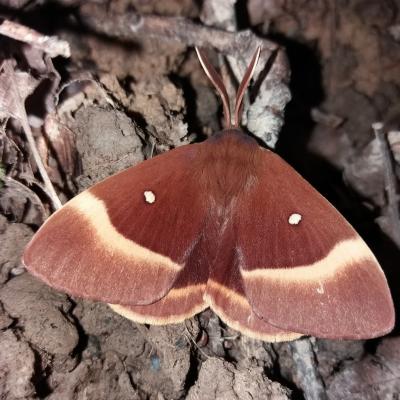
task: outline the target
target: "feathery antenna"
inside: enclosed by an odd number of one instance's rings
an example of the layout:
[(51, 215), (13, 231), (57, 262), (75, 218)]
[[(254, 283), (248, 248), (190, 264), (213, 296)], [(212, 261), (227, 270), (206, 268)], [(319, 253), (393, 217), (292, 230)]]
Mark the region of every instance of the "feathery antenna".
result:
[[(232, 127), (230, 106), (229, 103), (229, 98), (224, 84), (222, 78), (215, 69), (207, 57), (204, 50), (196, 47), (196, 51), (201, 64), (206, 74), (217, 90), (222, 100), (223, 104), (226, 128)], [(242, 113), (243, 98), (246, 90), (253, 75), (260, 56), (261, 47), (258, 47), (246, 71), (238, 89), (236, 97), (234, 117), (234, 127), (239, 127)]]
[(221, 77), (210, 62), (203, 50), (196, 47), (196, 51), (201, 64), (206, 74), (217, 90), (221, 98), (223, 103), (225, 122), (226, 128), (231, 127), (231, 115), (228, 95), (225, 86)]
[(258, 47), (249, 65), (246, 70), (237, 92), (235, 104), (234, 121), (234, 126), (237, 127), (239, 126), (241, 119), (243, 107), (243, 98), (246, 91), (248, 87), (250, 81), (253, 75), (258, 61), (260, 56), (261, 48), (262, 47)]

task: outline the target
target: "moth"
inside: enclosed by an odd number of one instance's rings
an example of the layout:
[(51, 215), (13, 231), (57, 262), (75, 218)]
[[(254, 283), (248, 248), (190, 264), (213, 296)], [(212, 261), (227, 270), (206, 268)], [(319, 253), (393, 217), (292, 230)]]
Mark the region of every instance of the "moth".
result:
[(254, 54), (237, 92), (233, 125), (227, 91), (220, 76), (209, 61), (203, 50), (197, 49), (198, 56), (206, 73), (221, 96), (227, 127), (201, 143), (185, 145), (152, 158), (102, 181), (72, 199), (45, 222), (28, 245), (23, 256), (24, 265), (34, 275), (53, 287), (74, 296), (106, 302), (118, 313), (134, 321), (150, 324), (166, 324), (182, 322), (209, 307), (229, 326), (251, 337), (273, 342), (292, 340), (304, 335), (336, 339), (362, 339), (376, 337), (390, 332), (394, 325), (394, 306), (385, 276), (372, 252), (358, 234), (331, 204), (275, 153), (258, 145), (256, 141), (239, 128), (243, 96), (250, 82), (260, 55), (260, 48)]

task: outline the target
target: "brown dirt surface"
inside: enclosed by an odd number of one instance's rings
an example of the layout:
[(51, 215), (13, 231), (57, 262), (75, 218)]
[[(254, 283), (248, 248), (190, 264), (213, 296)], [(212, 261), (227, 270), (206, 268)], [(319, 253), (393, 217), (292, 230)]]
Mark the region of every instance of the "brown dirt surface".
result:
[[(220, 66), (230, 92), (238, 84), (236, 75), (257, 37), (272, 49), (281, 46), (272, 66), (263, 71), (267, 78), (261, 88), (262, 96), (245, 100), (246, 129), (263, 143), (274, 147), (283, 120), (282, 113), (286, 106), (285, 120), (275, 149), (342, 212), (372, 248), (387, 275), (397, 310), (400, 304), (399, 275), (400, 244), (397, 234), (400, 230), (397, 201), (388, 197), (388, 173), (395, 181), (395, 195), (400, 173), (400, 3), (395, 1), (353, 0), (319, 0), (177, 1), (116, 0), (112, 2), (71, 0), (0, 1), (1, 16), (70, 43), (71, 57), (48, 57), (41, 44), (36, 46), (1, 35), (0, 73), (0, 400), (70, 400), (263, 399), (374, 400), (400, 397), (400, 344), (397, 327), (388, 337), (367, 341), (339, 341), (307, 339), (316, 381), (325, 393), (313, 398), (292, 343), (271, 344), (249, 338), (228, 327), (209, 309), (180, 325), (151, 326), (134, 323), (113, 312), (107, 304), (74, 298), (51, 288), (24, 271), (20, 255), (33, 234), (52, 212), (52, 203), (23, 128), (27, 120), (45, 168), (62, 203), (107, 176), (183, 144), (199, 142), (222, 127), (221, 104), (200, 67), (192, 46), (214, 47), (209, 57)], [(370, 124), (383, 121), (391, 159), (385, 156)], [(169, 17), (169, 28), (160, 36), (161, 20), (147, 28), (145, 18)], [(213, 27), (246, 32), (217, 34)], [(205, 28), (201, 31), (195, 30), (192, 21)], [(234, 54), (238, 62), (232, 62), (226, 54)], [(265, 132), (266, 123), (276, 131)]]

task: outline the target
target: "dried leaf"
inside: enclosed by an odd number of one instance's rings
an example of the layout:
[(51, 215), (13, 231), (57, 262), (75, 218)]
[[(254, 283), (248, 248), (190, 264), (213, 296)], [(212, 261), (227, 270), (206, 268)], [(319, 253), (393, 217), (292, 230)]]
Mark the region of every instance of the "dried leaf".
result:
[(4, 60), (0, 68), (0, 119), (5, 119), (12, 117), (20, 120), (24, 118), (25, 113), (24, 108), (24, 104), (27, 97), (32, 94), (40, 82), (27, 72), (19, 71), (15, 71), (15, 61), (8, 59)]
[[(25, 87), (22, 87), (21, 93), (19, 86), (14, 65), (13, 60), (9, 59), (3, 62), (3, 74), (1, 74), (0, 85), (3, 89), (1, 95), (2, 101), (5, 108), (5, 113), (16, 118), (20, 121), (33, 156), (45, 186), (45, 191), (52, 203), (53, 207), (55, 210), (61, 207), (61, 203), (49, 178), (38, 152), (31, 128), (29, 123), (27, 113), (25, 109), (25, 102), (26, 96), (22, 95), (27, 92)], [(7, 87), (9, 91), (9, 95), (12, 99), (11, 103), (7, 101), (5, 87)], [(7, 76), (8, 82), (4, 81)]]
[(347, 163), (344, 170), (344, 178), (354, 190), (365, 198), (369, 199), (374, 204), (381, 207), (385, 205), (384, 190), (384, 185), (383, 178), (384, 174), (383, 159), (382, 154), (378, 140), (373, 139), (367, 146), (356, 153)]
[(5, 215), (12, 215), (15, 222), (22, 222), (31, 225), (40, 226), (48, 216), (48, 215), (40, 199), (31, 189), (19, 182), (7, 176), (4, 181), (4, 185), (0, 190), (0, 212)]
[(46, 118), (44, 128), (49, 141), (56, 154), (57, 159), (64, 173), (71, 176), (74, 176), (78, 168), (78, 154), (75, 146), (73, 133), (66, 125), (62, 124), (55, 114), (49, 114)]

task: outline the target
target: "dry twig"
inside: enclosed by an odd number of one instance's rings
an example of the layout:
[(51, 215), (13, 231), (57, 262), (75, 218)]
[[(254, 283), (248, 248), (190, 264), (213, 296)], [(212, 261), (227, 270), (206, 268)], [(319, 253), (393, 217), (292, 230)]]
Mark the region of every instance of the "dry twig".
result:
[(125, 41), (133, 41), (137, 38), (142, 37), (174, 41), (190, 46), (212, 48), (220, 53), (230, 57), (229, 61), (232, 70), (239, 82), (255, 49), (260, 46), (262, 51), (258, 68), (258, 77), (254, 78), (257, 83), (257, 95), (247, 114), (247, 128), (271, 147), (275, 145), (280, 130), (284, 121), (284, 109), (290, 98), (290, 92), (288, 88), (289, 69), (285, 53), (277, 44), (258, 37), (250, 31), (230, 32), (208, 26), (196, 24), (187, 19), (179, 17), (163, 17), (151, 15), (141, 15), (131, 11), (125, 12), (120, 14), (112, 13), (104, 6), (92, 3), (88, 3), (80, 8), (81, 19), (88, 28), (98, 33)]
[(141, 15), (132, 11), (128, 11), (120, 14), (113, 13), (109, 13), (106, 7), (92, 3), (88, 3), (81, 7), (80, 13), (83, 22), (94, 31), (116, 38), (123, 40), (133, 40), (138, 37), (148, 37), (165, 40), (172, 40), (177, 41), (188, 46), (193, 46), (213, 48), (226, 55), (238, 53), (245, 54), (252, 54), (255, 48), (260, 45), (265, 50), (271, 53), (277, 50), (279, 46), (276, 44), (267, 40), (259, 38), (250, 31), (244, 31), (239, 33), (235, 33), (196, 24), (187, 19), (180, 17), (163, 17), (151, 15)]
[(46, 193), (51, 201), (54, 210), (59, 209), (62, 205), (60, 200), (50, 180), (42, 161), (37, 148), (36, 145), (31, 128), (28, 121), (28, 117), (24, 106), (23, 101), (18, 90), (18, 86), (15, 81), (14, 68), (13, 70), (12, 60), (4, 60), (3, 67), (7, 75), (11, 81), (11, 86), (15, 88), (15, 92), (14, 94), (18, 99), (18, 106), (19, 104), (18, 115), (20, 116), (19, 120), (21, 124), (31, 150), (33, 156), (38, 168), (40, 174), (43, 180), (46, 189)]
[(0, 34), (28, 44), (35, 48), (47, 53), (52, 58), (57, 56), (70, 57), (70, 47), (68, 42), (60, 39), (55, 36), (50, 36), (44, 35), (30, 28), (13, 21), (3, 20), (0, 24)]

